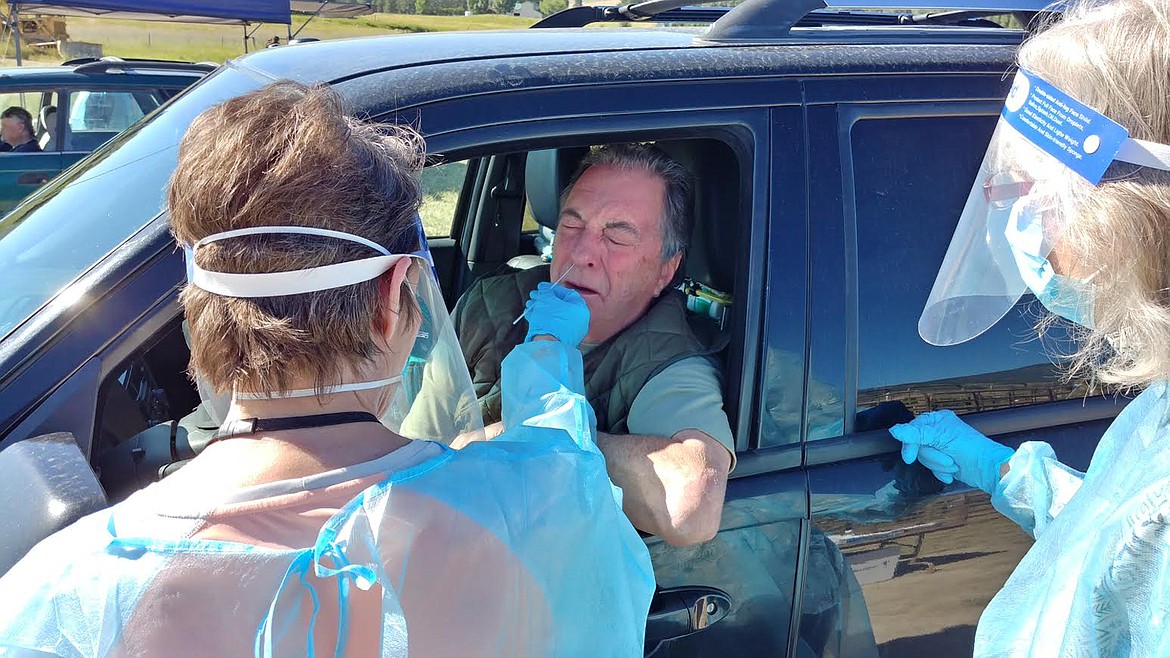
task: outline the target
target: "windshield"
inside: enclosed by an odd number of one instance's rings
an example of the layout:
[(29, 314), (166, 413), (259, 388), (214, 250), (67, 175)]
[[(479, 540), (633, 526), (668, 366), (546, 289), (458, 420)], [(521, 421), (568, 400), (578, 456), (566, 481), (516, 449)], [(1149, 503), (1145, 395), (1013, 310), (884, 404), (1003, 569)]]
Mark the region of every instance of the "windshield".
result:
[(2, 340), (54, 296), (160, 213), (165, 203), (165, 187), (176, 164), (178, 144), (194, 117), (211, 105), (262, 86), (265, 80), (226, 66), (161, 110), (135, 125), (76, 166), (68, 170), (0, 220), (0, 336)]

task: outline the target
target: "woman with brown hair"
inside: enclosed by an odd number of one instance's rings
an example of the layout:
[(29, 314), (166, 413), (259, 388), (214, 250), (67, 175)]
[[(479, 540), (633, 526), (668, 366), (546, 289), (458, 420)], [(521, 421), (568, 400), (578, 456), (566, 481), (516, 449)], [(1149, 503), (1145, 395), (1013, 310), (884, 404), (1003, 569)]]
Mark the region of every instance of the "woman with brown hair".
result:
[[(528, 305), (529, 337), (504, 362), (505, 433), (455, 452), (438, 441), (482, 427), (469, 379), (430, 265), (418, 215), (422, 140), (410, 129), (374, 126), (346, 117), (335, 93), (284, 81), (228, 101), (198, 116), (185, 136), (167, 197), (173, 233), (188, 250), (189, 283), (181, 297), (191, 332), (191, 369), (203, 388), (229, 397), (223, 425), (208, 448), (176, 474), (45, 540), (0, 580), (0, 653), (99, 656), (143, 655), (304, 656), (319, 650), (347, 656), (522, 656), (639, 655), (653, 584), (647, 549), (624, 515), (593, 439), (595, 428), (583, 388), (579, 343), (588, 327), (588, 309), (576, 293), (555, 285), (539, 288)], [(448, 417), (414, 423), (411, 406), (420, 381), (444, 383)]]

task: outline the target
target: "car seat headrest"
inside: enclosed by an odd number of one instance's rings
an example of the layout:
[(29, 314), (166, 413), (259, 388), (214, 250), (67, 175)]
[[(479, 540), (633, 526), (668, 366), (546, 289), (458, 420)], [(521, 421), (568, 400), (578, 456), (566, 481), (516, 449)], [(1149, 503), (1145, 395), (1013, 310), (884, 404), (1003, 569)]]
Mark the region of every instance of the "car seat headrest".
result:
[(50, 150), (50, 144), (56, 140), (57, 124), (57, 106), (47, 105), (42, 107), (39, 113), (38, 119), (40, 134), (39, 132), (38, 143), (43, 150)]
[(532, 151), (528, 153), (525, 169), (525, 190), (532, 214), (538, 223), (555, 231), (559, 214), (560, 196), (579, 163), (588, 151), (587, 147), (573, 147)]
[(693, 220), (688, 253), (681, 269), (686, 276), (724, 292), (733, 292), (736, 258), (727, 256), (734, 250), (739, 211), (739, 166), (731, 149), (719, 147), (709, 140), (680, 140), (667, 142), (657, 142), (657, 146), (691, 172), (694, 181)]

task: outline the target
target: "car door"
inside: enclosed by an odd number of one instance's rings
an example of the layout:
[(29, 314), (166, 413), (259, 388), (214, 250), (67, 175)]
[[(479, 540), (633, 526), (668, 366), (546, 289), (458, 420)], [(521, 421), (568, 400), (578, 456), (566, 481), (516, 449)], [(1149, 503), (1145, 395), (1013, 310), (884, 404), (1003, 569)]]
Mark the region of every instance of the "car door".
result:
[[(1014, 447), (1027, 440), (1048, 440), (1064, 462), (1083, 471), (1102, 432), (1125, 401), (1091, 395), (1081, 383), (1063, 383), (1045, 348), (1058, 348), (1062, 339), (1056, 331), (1041, 342), (1032, 328), (1041, 309), (1029, 295), (984, 335), (962, 345), (943, 348), (928, 345), (917, 336), (917, 322), (998, 118), (1000, 76), (970, 76), (960, 94), (927, 102), (835, 103), (809, 108), (810, 137), (818, 145), (812, 162), (811, 309), (804, 422), (812, 527), (843, 555), (856, 578), (880, 656), (970, 655), (979, 615), (1032, 543), (1031, 537), (993, 509), (987, 494), (957, 482), (945, 487), (919, 464), (905, 465), (885, 428), (928, 410), (949, 408), (995, 439)], [(896, 91), (904, 98), (940, 93), (924, 86)], [(804, 573), (806, 583), (815, 577), (809, 564)]]
[[(800, 470), (800, 443), (759, 454), (752, 411), (760, 334), (764, 263), (771, 260), (765, 228), (768, 198), (777, 185), (785, 190), (787, 207), (798, 213), (802, 205), (803, 140), (798, 84), (782, 80), (723, 80), (717, 93), (703, 93), (693, 80), (640, 82), (640, 93), (632, 96), (624, 86), (599, 84), (497, 92), (424, 105), (415, 119), (409, 108), (394, 108), (397, 117), (422, 123), (430, 151), (445, 161), (468, 159), (480, 163), (484, 177), (503, 172), (498, 181), (508, 181), (508, 153), (624, 141), (655, 141), (686, 150), (686, 145), (718, 143), (734, 154), (739, 179), (721, 192), (739, 204), (734, 215), (719, 217), (726, 240), (710, 270), (728, 269), (736, 294), (731, 323), (732, 347), (727, 351), (725, 404), (736, 436), (739, 465), (730, 478), (721, 528), (714, 541), (683, 548), (671, 546), (656, 537), (647, 537), (659, 590), (652, 606), (647, 634), (647, 654), (658, 656), (727, 655), (787, 655), (790, 646), (796, 573), (807, 516), (806, 478)], [(775, 122), (767, 109), (758, 107), (759, 90), (766, 87), (772, 97), (789, 102)], [(778, 173), (769, 147), (778, 128), (785, 148)], [(480, 228), (496, 219), (495, 212), (479, 218)], [(484, 236), (480, 240), (511, 240), (514, 236)], [(503, 186), (481, 185), (479, 195)], [(800, 254), (804, 246), (783, 243)]]

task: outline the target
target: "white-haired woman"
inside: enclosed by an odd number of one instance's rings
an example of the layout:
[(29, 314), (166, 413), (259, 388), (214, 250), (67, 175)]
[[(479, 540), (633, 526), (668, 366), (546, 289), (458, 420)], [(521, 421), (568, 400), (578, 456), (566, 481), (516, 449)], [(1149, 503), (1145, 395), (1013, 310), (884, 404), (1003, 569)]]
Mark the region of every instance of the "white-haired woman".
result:
[(1060, 463), (1048, 443), (1028, 442), (1015, 451), (985, 437), (948, 411), (933, 412), (891, 429), (908, 463), (917, 458), (945, 482), (957, 479), (988, 492), (995, 507), (1035, 536), (1036, 542), (980, 618), (975, 645), (975, 656), (1170, 656), (1170, 146), (1170, 0), (1119, 0), (1073, 4), (1062, 20), (1028, 40), (1019, 53), (1020, 70), (918, 328), (925, 339), (939, 346), (961, 342), (989, 328), (1029, 289), (1049, 311), (1078, 325), (1079, 349), (1071, 363), (1074, 373), (1093, 374), (1098, 381), (1144, 390), (1116, 419), (1102, 438), (1088, 470), (1082, 474)]

